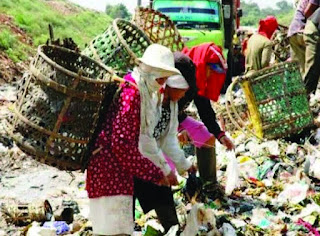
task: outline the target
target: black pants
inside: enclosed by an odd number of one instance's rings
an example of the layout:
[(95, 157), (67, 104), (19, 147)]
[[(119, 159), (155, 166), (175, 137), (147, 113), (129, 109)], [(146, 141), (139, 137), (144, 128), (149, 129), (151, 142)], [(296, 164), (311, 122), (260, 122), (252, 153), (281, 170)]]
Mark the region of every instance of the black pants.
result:
[(172, 192), (170, 187), (161, 186), (135, 178), (134, 183), (134, 197), (138, 199), (141, 206), (145, 214), (150, 211), (154, 209), (156, 212), (159, 220), (166, 232), (174, 225), (179, 224), (174, 203), (173, 196)]

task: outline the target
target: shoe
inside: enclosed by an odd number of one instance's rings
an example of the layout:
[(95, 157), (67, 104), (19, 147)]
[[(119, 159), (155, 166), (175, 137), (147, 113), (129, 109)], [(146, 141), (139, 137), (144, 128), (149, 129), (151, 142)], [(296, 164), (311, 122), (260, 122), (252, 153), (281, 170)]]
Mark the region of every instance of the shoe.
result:
[(206, 197), (214, 201), (214, 200), (219, 199), (221, 200), (225, 198), (226, 194), (225, 193), (225, 189), (218, 183), (206, 182), (203, 186), (203, 192)]

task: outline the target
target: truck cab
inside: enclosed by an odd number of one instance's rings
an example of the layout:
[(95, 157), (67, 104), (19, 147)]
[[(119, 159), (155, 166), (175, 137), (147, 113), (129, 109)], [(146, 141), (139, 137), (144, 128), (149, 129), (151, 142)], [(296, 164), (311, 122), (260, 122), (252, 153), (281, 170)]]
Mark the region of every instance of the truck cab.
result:
[(222, 12), (222, 6), (220, 1), (214, 0), (153, 0), (153, 8), (157, 10), (170, 17), (175, 24), (183, 38), (184, 41), (187, 47), (191, 47), (206, 42), (213, 42), (218, 45), (224, 48), (225, 37), (224, 32), (224, 20)]
[(226, 59), (227, 57), (228, 68), (225, 85), (222, 90), (223, 94), (231, 82), (234, 69), (233, 50), (233, 46), (232, 42), (233, 36), (237, 28), (239, 28), (242, 11), (240, 8), (240, 0), (150, 0), (150, 6), (154, 9), (170, 17), (178, 29), (187, 47), (190, 48), (197, 45), (208, 42), (212, 42), (219, 46), (223, 49), (223, 53)]

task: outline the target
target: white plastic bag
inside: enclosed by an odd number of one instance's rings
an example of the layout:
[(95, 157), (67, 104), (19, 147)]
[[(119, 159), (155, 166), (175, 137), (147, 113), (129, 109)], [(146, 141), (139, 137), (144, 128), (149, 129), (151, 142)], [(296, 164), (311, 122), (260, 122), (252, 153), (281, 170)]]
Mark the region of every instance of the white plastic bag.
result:
[(239, 183), (239, 168), (238, 164), (234, 151), (229, 151), (231, 152), (227, 152), (227, 156), (229, 161), (227, 167), (226, 173), (227, 177), (226, 187), (225, 191), (227, 195), (231, 195), (231, 194), (236, 187), (238, 187)]
[(180, 236), (191, 236), (198, 235), (199, 230), (208, 230), (205, 235), (212, 236), (219, 236), (220, 234), (216, 227), (216, 220), (213, 209), (206, 209), (203, 204), (197, 203), (192, 207), (192, 208), (190, 212), (187, 217), (186, 226), (184, 230), (181, 234)]

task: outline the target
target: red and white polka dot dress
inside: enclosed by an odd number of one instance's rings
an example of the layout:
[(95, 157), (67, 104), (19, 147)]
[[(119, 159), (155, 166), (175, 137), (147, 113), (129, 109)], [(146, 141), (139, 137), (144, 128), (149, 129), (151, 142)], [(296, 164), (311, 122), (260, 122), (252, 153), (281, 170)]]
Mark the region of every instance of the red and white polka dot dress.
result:
[(139, 152), (138, 147), (140, 128), (140, 97), (138, 89), (129, 83), (122, 84), (122, 90), (118, 102), (112, 104), (108, 110), (103, 127), (95, 143), (95, 148), (103, 147), (97, 155), (92, 156), (88, 165), (86, 187), (89, 198), (94, 198), (119, 195), (133, 195), (133, 177), (135, 176), (141, 179), (158, 183), (163, 177), (163, 172), (157, 167), (147, 158), (143, 157)]

